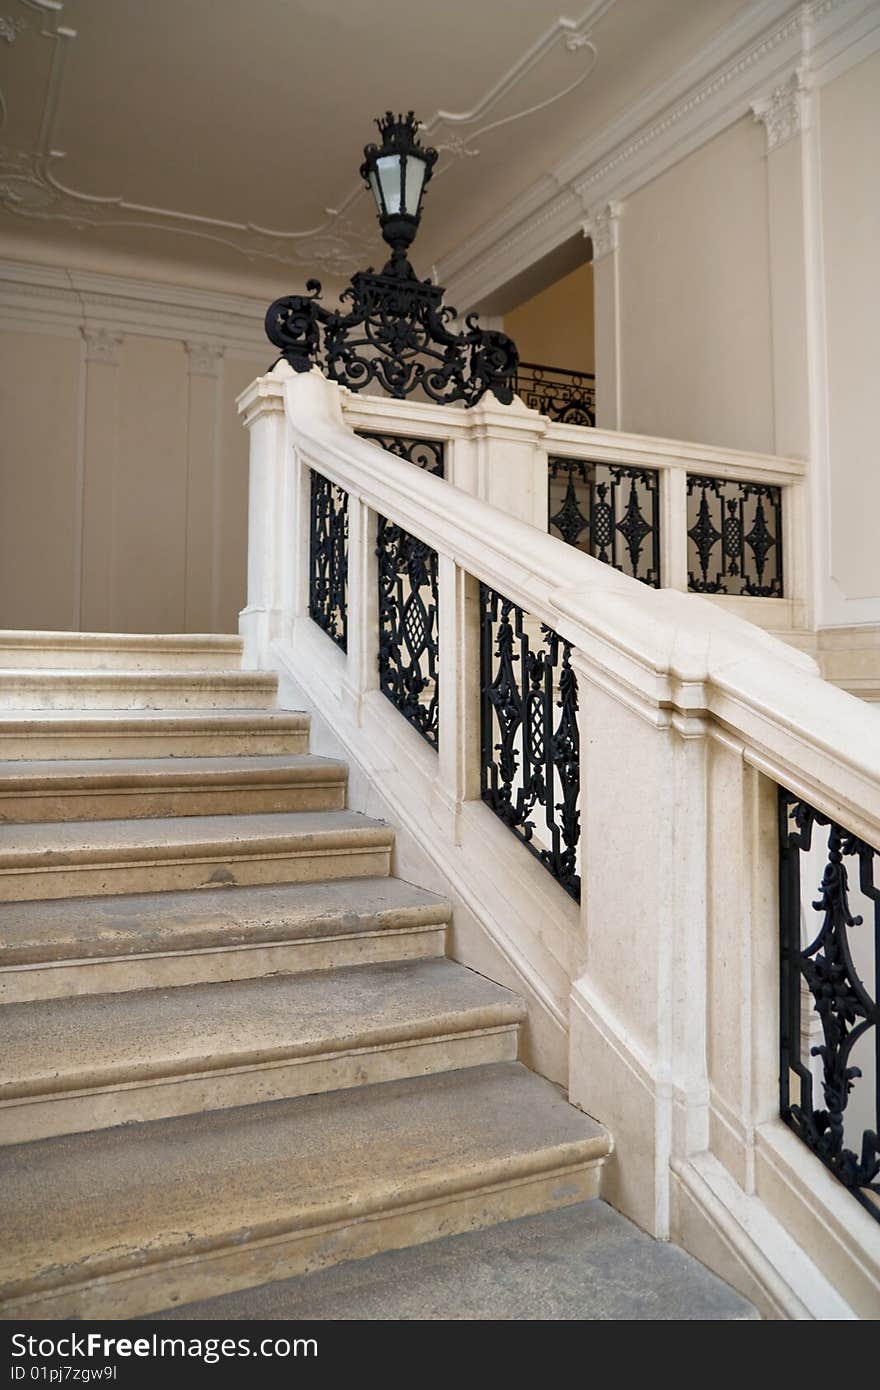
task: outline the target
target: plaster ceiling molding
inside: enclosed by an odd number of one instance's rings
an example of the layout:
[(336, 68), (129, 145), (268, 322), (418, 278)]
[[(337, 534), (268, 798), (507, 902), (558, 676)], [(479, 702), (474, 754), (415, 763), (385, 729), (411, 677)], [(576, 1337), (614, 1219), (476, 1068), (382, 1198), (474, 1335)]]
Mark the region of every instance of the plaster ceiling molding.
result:
[[(452, 156), (452, 160), (477, 157), (481, 152), (475, 142), (489, 133), (543, 111), (574, 92), (583, 85), (594, 69), (598, 58), (598, 51), (589, 31), (611, 8), (616, 0), (594, 0), (577, 21), (561, 15), (520, 57), (471, 110), (458, 112), (439, 110), (429, 119), (420, 123), (421, 134), (440, 152)], [(526, 107), (493, 119), (492, 115), (547, 55), (560, 47), (577, 58), (576, 75), (565, 85)], [(438, 176), (451, 167), (451, 161), (438, 171)]]
[(774, 88), (770, 95), (752, 104), (754, 118), (765, 126), (768, 153), (775, 151), (793, 138), (803, 133), (808, 124), (808, 90), (803, 71), (800, 67), (783, 83)]
[[(376, 247), (372, 226), (359, 226), (354, 215), (355, 203), (365, 192), (359, 179), (337, 205), (324, 209), (324, 217), (313, 226), (292, 230), (193, 214), (183, 209), (156, 206), (130, 199), (119, 193), (100, 195), (86, 192), (63, 180), (65, 154), (57, 137), (56, 121), (72, 48), (79, 34), (61, 23), (65, 0), (18, 0), (42, 15), (41, 33), (53, 46), (39, 135), (34, 150), (10, 149), (0, 150), (0, 207), (19, 217), (70, 225), (75, 231), (90, 227), (134, 228), (217, 242), (251, 261), (265, 260), (299, 269), (304, 265), (342, 279), (367, 260)], [(425, 137), (450, 157), (445, 168), (480, 155), (478, 140), (497, 130), (533, 116), (571, 94), (585, 82), (596, 65), (598, 53), (589, 31), (617, 0), (594, 0), (576, 21), (562, 15), (538, 37), (468, 111), (438, 110), (421, 124)], [(541, 64), (561, 49), (572, 58), (574, 76), (560, 87), (555, 78), (549, 91), (520, 109), (509, 110), (522, 83), (540, 76)]]
[[(671, 77), (650, 90), (581, 146), (573, 149), (519, 199), (517, 204), (490, 221), (438, 262), (438, 272), (453, 297), (467, 307), (480, 301), (583, 228), (584, 211), (621, 201), (737, 120), (754, 114), (752, 107), (798, 69), (811, 87), (839, 73), (880, 46), (880, 7), (875, 0), (822, 0), (792, 4), (790, 0), (754, 0)], [(554, 239), (547, 237), (547, 213), (555, 208)]]

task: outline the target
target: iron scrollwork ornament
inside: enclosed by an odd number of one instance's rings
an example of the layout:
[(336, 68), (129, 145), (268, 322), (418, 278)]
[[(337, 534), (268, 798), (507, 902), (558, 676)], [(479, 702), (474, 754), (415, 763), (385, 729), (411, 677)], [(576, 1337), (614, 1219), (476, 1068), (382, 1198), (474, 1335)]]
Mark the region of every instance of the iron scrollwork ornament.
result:
[[(873, 975), (875, 996), (880, 995), (880, 888), (873, 883), (878, 851), (809, 805), (783, 790), (780, 794), (781, 1043), (780, 1108), (783, 1119), (875, 1218), (880, 1220), (880, 1143), (878, 1133), (880, 1079), (869, 1079), (853, 1061), (854, 1048), (866, 1034), (871, 1033), (876, 1068), (880, 1004), (863, 982), (862, 973)], [(802, 941), (801, 855), (810, 851), (815, 826), (828, 827), (826, 860), (816, 900), (811, 905), (821, 917), (816, 925), (807, 919), (806, 942)], [(802, 998), (806, 992), (821, 1028), (821, 1041), (810, 1048), (810, 1056), (818, 1060), (818, 1077), (801, 1056)], [(873, 907), (871, 924), (851, 910), (846, 857), (858, 864), (859, 892)], [(858, 1118), (856, 1129), (861, 1131), (857, 1152), (845, 1144), (846, 1121)], [(853, 936), (858, 931), (864, 938), (860, 953), (866, 958), (861, 970), (855, 965)], [(851, 1098), (857, 1088), (860, 1102), (854, 1116)], [(825, 1104), (822, 1108), (814, 1094), (817, 1081)], [(792, 1095), (792, 1079), (799, 1094)], [(874, 1125), (863, 1123), (871, 1115)]]
[(340, 298), (340, 309), (329, 309), (320, 302), (321, 286), (317, 280), (307, 281), (307, 294), (282, 297), (270, 305), (265, 322), (266, 335), (295, 372), (306, 372), (317, 364), (329, 379), (357, 393), (376, 383), (393, 398), (402, 399), (420, 389), (432, 402), (475, 405), (488, 390), (506, 405), (513, 399), (519, 357), (513, 341), (501, 332), (480, 328), (476, 314), (467, 315), (463, 331), (452, 331), (457, 311), (444, 304), (444, 290), (429, 280), (419, 280), (406, 255), (419, 225), (422, 192), (430, 179), (437, 152), (418, 143), (418, 124), (412, 112), (395, 118), (390, 111), (378, 124), (383, 145), (366, 145), (360, 173), (376, 198), (382, 235), (392, 248), (391, 257), (379, 273), (372, 268), (357, 272)]

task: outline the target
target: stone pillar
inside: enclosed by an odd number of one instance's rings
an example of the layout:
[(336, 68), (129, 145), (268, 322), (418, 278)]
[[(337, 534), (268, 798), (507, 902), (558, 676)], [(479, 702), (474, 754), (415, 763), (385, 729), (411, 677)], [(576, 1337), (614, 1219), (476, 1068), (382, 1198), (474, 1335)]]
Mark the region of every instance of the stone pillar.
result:
[(119, 447), (118, 422), (118, 383), (120, 358), (124, 337), (122, 333), (103, 326), (86, 324), (81, 330), (85, 345), (85, 398), (82, 533), (82, 561), (80, 599), (80, 629), (87, 631), (112, 631), (114, 624), (113, 594), (115, 581), (115, 483), (117, 454)]
[(596, 400), (597, 427), (617, 430), (621, 428), (622, 405), (620, 349), (619, 231), (619, 222), (623, 206), (617, 202), (609, 202), (588, 215), (583, 227), (584, 234), (590, 237), (593, 249)]
[(252, 670), (266, 664), (268, 644), (282, 633), (289, 568), (294, 559), (285, 554), (285, 546), (292, 551), (296, 544), (293, 518), (289, 515), (293, 510), (292, 461), (285, 410), (284, 381), (295, 374), (286, 362), (279, 362), (267, 376), (257, 378), (238, 399), (239, 412), (250, 433), (247, 602), (239, 617), (239, 628), (245, 644), (243, 665)]
[[(809, 533), (803, 519), (801, 489), (788, 489), (789, 514), (784, 540), (786, 595), (809, 605), (810, 613), (802, 618), (817, 626), (823, 586), (822, 571), (828, 572), (829, 562), (821, 558), (819, 518), (825, 514), (823, 495), (828, 466), (824, 410), (825, 391), (824, 338), (821, 298), (821, 250), (818, 235), (820, 217), (811, 110), (812, 100), (800, 68), (764, 98), (753, 104), (754, 117), (766, 127), (771, 319), (773, 355), (774, 449), (780, 455), (810, 460), (809, 505), (813, 520), (812, 565), (804, 553), (804, 539)], [(800, 513), (793, 525), (792, 511)], [(810, 570), (812, 594), (808, 592)]]
[[(516, 396), (511, 406), (503, 406), (488, 393), (468, 414), (469, 440), (456, 442), (456, 475), (453, 481), (506, 513), (546, 531), (548, 522), (548, 477), (547, 452), (544, 441), (547, 425), (546, 417), (528, 407)], [(470, 450), (472, 462), (470, 470), (461, 465), (466, 446)]]
[(184, 602), (184, 631), (211, 632), (216, 626), (216, 609), (219, 580), (219, 555), (217, 551), (219, 475), (218, 443), (218, 403), (219, 379), (223, 350), (212, 343), (187, 341), (185, 345), (188, 370), (188, 411)]

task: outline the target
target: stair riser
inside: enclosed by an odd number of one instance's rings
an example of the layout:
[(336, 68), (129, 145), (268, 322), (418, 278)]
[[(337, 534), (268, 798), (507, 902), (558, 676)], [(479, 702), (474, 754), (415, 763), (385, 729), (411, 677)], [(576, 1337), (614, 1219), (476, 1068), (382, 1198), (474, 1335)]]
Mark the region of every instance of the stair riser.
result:
[(127, 1083), (95, 1090), (0, 1104), (0, 1146), (107, 1128), (125, 1123), (199, 1113), (350, 1088), (374, 1083), (423, 1076), (492, 1062), (517, 1060), (517, 1025), (509, 1024), (500, 1027), (414, 1039), (308, 1057), (266, 1062), (214, 1072)]
[(22, 1295), (8, 1301), (0, 1311), (3, 1319), (118, 1319), (144, 1316), (173, 1306), (317, 1270), (350, 1259), (356, 1259), (525, 1216), (570, 1206), (598, 1196), (603, 1158), (592, 1158), (581, 1163), (509, 1180), (488, 1173), (468, 1191), (433, 1195), (403, 1208), (373, 1211), (308, 1230), (291, 1230), (245, 1244), (232, 1241), (220, 1249), (166, 1259), (81, 1282), (78, 1286)]
[(233, 650), (128, 650), (121, 648), (117, 650), (58, 647), (42, 649), (22, 647), (12, 648), (0, 645), (0, 672), (11, 669), (24, 670), (125, 671), (161, 672), (214, 671), (225, 674), (241, 671), (240, 654)]
[(0, 823), (30, 823), (125, 819), (145, 819), (158, 817), (338, 810), (345, 809), (346, 783), (325, 781), (312, 784), (296, 783), (285, 785), (242, 787), (181, 787), (162, 790), (113, 789), (89, 791), (11, 793), (7, 795), (0, 794)]
[(25, 733), (0, 734), (0, 760), (66, 760), (100, 758), (133, 758), (215, 756), (273, 756), (307, 754), (309, 750), (308, 731), (280, 733), (217, 731), (175, 733), (171, 732), (144, 733), (90, 732), (60, 734), (50, 729)]
[(154, 671), (207, 670), (240, 671), (243, 645), (238, 636), (215, 634), (176, 635), (22, 632), (4, 631), (0, 636), (0, 669), (148, 670)]
[(121, 894), (255, 884), (314, 882), (347, 878), (388, 876), (390, 869), (390, 849), (372, 846), (361, 849), (350, 847), (320, 851), (282, 852), (271, 855), (126, 862), (94, 863), (53, 868), (9, 869), (0, 872), (0, 901), (42, 900), (95, 895)]
[(291, 974), (408, 959), (442, 957), (445, 953), (445, 925), (398, 929), (386, 929), (343, 936), (248, 946), (208, 948), (133, 957), (0, 968), (0, 1005), (81, 995), (117, 993), (133, 990), (258, 978), (277, 973)]
[(98, 682), (66, 676), (60, 681), (6, 681), (0, 673), (0, 710), (19, 712), (23, 710), (138, 709), (185, 710), (244, 708), (270, 708), (277, 697), (274, 683), (261, 682), (247, 683), (238, 678), (229, 683), (221, 673), (213, 680), (204, 682), (144, 683), (137, 680)]

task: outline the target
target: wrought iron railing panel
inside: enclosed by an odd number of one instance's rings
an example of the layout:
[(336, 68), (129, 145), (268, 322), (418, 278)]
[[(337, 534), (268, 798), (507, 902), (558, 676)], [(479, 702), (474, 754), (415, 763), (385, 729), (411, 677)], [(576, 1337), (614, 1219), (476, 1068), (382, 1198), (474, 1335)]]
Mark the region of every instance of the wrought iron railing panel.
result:
[(548, 459), (549, 531), (574, 546), (621, 571), (654, 587), (660, 586), (660, 522), (658, 470), (552, 456)]
[(378, 519), (377, 542), (379, 606), (379, 685), (381, 690), (415, 729), (436, 749), (438, 742), (438, 566), (436, 550), (380, 515)]
[[(438, 742), (438, 595), (437, 554), (432, 548), (380, 515), (377, 528), (379, 611), (379, 688), (411, 724), (436, 749)], [(429, 473), (444, 476), (444, 441), (366, 432), (360, 435)]]
[(780, 790), (781, 1055), (780, 1110), (784, 1120), (876, 1219), (880, 1219), (880, 968), (880, 852), (787, 791)]
[(782, 516), (782, 491), (780, 486), (688, 474), (688, 585), (695, 592), (770, 597), (783, 597)]
[(310, 513), (309, 615), (343, 651), (347, 650), (348, 517), (348, 493), (315, 470), (311, 470)]
[(376, 443), (388, 451), (430, 473), (440, 477), (444, 477), (445, 445), (443, 440), (426, 439), (363, 431), (357, 431), (361, 437)]
[(529, 362), (519, 362), (513, 388), (526, 405), (558, 422), (582, 426), (595, 426), (595, 376), (591, 373), (572, 371)]
[(580, 900), (579, 846), (580, 828), (579, 803), (580, 774), (577, 679), (571, 665), (571, 645), (550, 628), (533, 620), (512, 602), (481, 583), (481, 798), (531, 851), (574, 899)]

